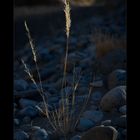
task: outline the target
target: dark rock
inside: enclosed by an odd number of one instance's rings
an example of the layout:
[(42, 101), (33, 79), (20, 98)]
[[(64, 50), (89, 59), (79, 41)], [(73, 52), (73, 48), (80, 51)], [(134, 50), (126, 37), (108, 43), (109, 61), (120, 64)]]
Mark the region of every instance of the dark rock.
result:
[(14, 119), (14, 124), (17, 125), (21, 124), (20, 123), (19, 119), (14, 118), (16, 119)]
[(21, 79), (17, 80), (14, 80), (14, 89), (18, 91), (23, 91), (27, 90), (29, 86), (27, 82), (25, 80)]
[(85, 58), (79, 62), (81, 63), (79, 64), (82, 69), (85, 69), (92, 66), (92, 62), (90, 57), (86, 57), (88, 58)]
[(100, 122), (103, 118), (104, 114), (103, 116), (103, 112), (94, 110), (93, 111), (91, 110), (89, 111), (85, 111), (82, 116), (85, 118), (90, 120), (94, 122)]
[(31, 106), (28, 106), (26, 107), (21, 110), (20, 110), (19, 114), (22, 116), (24, 116), (35, 117), (38, 113), (37, 109), (36, 108)]
[(97, 126), (95, 127), (94, 127), (88, 131), (82, 136), (81, 140), (116, 140), (117, 138), (118, 133), (116, 129), (114, 127), (108, 126)]
[(84, 87), (82, 86), (77, 89), (77, 90), (79, 94), (83, 94), (83, 96), (86, 92), (87, 94), (89, 90), (87, 87)]
[(22, 123), (29, 124), (31, 122), (31, 118), (29, 116), (25, 116), (22, 121), (24, 122)]
[(94, 87), (99, 88), (103, 87), (103, 81), (101, 80), (95, 80), (97, 81), (92, 81), (94, 82), (89, 84)]
[(88, 119), (84, 118), (80, 118), (79, 125), (78, 123), (77, 130), (81, 131), (85, 131), (94, 126), (95, 126), (95, 123)]
[(57, 90), (55, 88), (51, 87), (49, 87), (48, 90), (49, 93), (52, 94), (57, 94)]
[(52, 104), (58, 103), (59, 99), (59, 97), (57, 96), (53, 96), (55, 97), (49, 97), (48, 103), (51, 105)]
[(81, 96), (83, 95), (79, 96), (81, 95), (75, 97), (76, 104), (82, 103), (85, 102), (88, 96), (86, 95)]
[(122, 115), (122, 116), (116, 118), (112, 120), (112, 125), (124, 128), (126, 128), (127, 120), (126, 115)]
[(81, 136), (77, 135), (73, 136), (70, 140), (81, 140)]
[(126, 104), (126, 86), (119, 86), (115, 88), (114, 88), (105, 94), (102, 99), (100, 103), (101, 107), (103, 111), (111, 111), (116, 108), (118, 108)]
[(52, 57), (49, 53), (48, 49), (45, 45), (43, 46), (39, 47), (41, 48), (37, 47), (40, 48), (36, 51), (39, 53), (39, 57), (41, 60), (39, 61), (44, 62), (49, 62), (47, 61), (51, 60)]
[(126, 84), (126, 71), (121, 69), (118, 69), (109, 74), (108, 79), (108, 85), (109, 89), (111, 89), (117, 86), (124, 85)]
[(32, 132), (30, 136), (30, 140), (49, 140), (49, 136), (45, 129), (41, 129), (40, 127), (33, 127), (32, 130)]
[(29, 97), (33, 97), (40, 94), (38, 92), (36, 89), (30, 89), (26, 91), (14, 91), (14, 96), (18, 98), (24, 98)]
[(38, 103), (37, 102), (33, 100), (25, 99), (21, 98), (19, 101), (20, 106), (23, 108), (29, 106), (34, 106)]
[(55, 67), (50, 67), (46, 66), (48, 67), (42, 67), (44, 68), (40, 70), (40, 75), (42, 80), (44, 80), (48, 78), (56, 72), (56, 71)]
[(91, 105), (90, 108), (90, 110), (98, 110), (99, 109), (97, 105), (93, 104), (95, 105)]
[(69, 60), (71, 61), (68, 61), (68, 67), (69, 71), (72, 70), (73, 70), (75, 64), (77, 64), (83, 59), (87, 57), (88, 56), (84, 53), (78, 52), (71, 52), (70, 54), (69, 52), (68, 59)]
[(92, 59), (96, 58), (96, 45), (94, 44), (88, 44), (88, 47), (84, 50), (85, 54), (89, 57), (89, 55)]
[(14, 140), (29, 140), (29, 135), (25, 132), (20, 130), (14, 133)]
[(101, 100), (104, 94), (102, 92), (98, 91), (94, 91), (92, 95), (91, 94), (91, 98), (94, 104), (96, 104), (100, 103)]
[(66, 40), (64, 36), (59, 36), (55, 38), (54, 43), (59, 44), (65, 44), (66, 42)]
[(77, 43), (77, 38), (75, 37), (71, 37), (70, 40), (69, 45), (72, 46), (74, 45), (75, 47)]

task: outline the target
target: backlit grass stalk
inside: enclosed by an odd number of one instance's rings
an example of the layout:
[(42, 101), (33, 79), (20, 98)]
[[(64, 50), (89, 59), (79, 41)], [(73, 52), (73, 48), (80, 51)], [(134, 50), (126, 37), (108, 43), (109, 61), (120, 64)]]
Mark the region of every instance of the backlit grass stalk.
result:
[(37, 56), (36, 58), (37, 54), (36, 56), (35, 45), (34, 46), (33, 41), (28, 27), (26, 22), (25, 20), (24, 26), (25, 24), (25, 28), (27, 32), (27, 34), (29, 41), (33, 56), (33, 59), (35, 63), (36, 68), (39, 81), (40, 85), (39, 87), (36, 83), (36, 82), (33, 77), (26, 65), (24, 61), (22, 59), (22, 62), (25, 68), (25, 70), (29, 76), (30, 78), (37, 88), (37, 89), (41, 96), (42, 97), (45, 108), (45, 113), (48, 119), (49, 119), (49, 113), (46, 99), (45, 98), (44, 91), (43, 90), (41, 78), (38, 65), (37, 62)]
[(36, 68), (39, 80), (40, 86), (40, 93), (42, 96), (46, 110), (47, 117), (48, 115), (48, 109), (47, 104), (45, 98), (44, 94), (43, 96), (44, 93), (42, 85), (41, 78), (39, 71), (39, 66), (38, 68), (36, 53), (35, 49), (35, 45), (33, 43), (32, 37), (31, 37), (29, 29), (25, 20), (25, 28), (27, 32), (27, 34), (29, 41), (31, 49), (32, 49), (33, 59), (35, 63)]
[(64, 0), (64, 9), (66, 24), (66, 28), (65, 26), (66, 30), (65, 28), (66, 32), (66, 50), (65, 54), (64, 67), (64, 73), (63, 77), (64, 75), (62, 83), (62, 89), (65, 84), (66, 87), (66, 78), (67, 66), (68, 56), (69, 42), (70, 29), (71, 25), (70, 10), (70, 0)]
[[(66, 34), (66, 49), (64, 63), (64, 70), (63, 75), (62, 86), (62, 90), (65, 85), (66, 87), (66, 79), (67, 67), (68, 57), (69, 41), (70, 29), (71, 25), (70, 10), (70, 0), (64, 0), (64, 9), (66, 24), (65, 23), (66, 27), (65, 26)], [(66, 100), (66, 106), (65, 108), (64, 101), (64, 95), (62, 95), (62, 108), (64, 112), (64, 116), (65, 116), (63, 119), (63, 128), (65, 131), (65, 132), (64, 136), (66, 140), (66, 134), (68, 130), (67, 130), (69, 123), (68, 125), (69, 119), (69, 106), (68, 108), (69, 104), (69, 102), (70, 101)], [(66, 96), (65, 98), (67, 98)]]
[(49, 122), (53, 128), (55, 130), (56, 130), (56, 126), (51, 122), (49, 115), (47, 104), (44, 96), (40, 88), (37, 84), (34, 78), (29, 69), (25, 63), (23, 59), (21, 60), (24, 66), (25, 70), (25, 71), (28, 75), (29, 77), (36, 87), (37, 90), (41, 96), (45, 107), (45, 113), (40, 107), (36, 106), (38, 110), (48, 118)]

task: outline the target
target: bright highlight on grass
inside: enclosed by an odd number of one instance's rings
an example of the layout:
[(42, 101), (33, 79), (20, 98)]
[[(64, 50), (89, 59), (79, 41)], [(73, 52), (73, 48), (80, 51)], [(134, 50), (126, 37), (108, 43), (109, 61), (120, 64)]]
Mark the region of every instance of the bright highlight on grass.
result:
[(64, 9), (66, 21), (66, 33), (68, 39), (69, 37), (71, 24), (70, 11), (70, 0), (64, 0)]

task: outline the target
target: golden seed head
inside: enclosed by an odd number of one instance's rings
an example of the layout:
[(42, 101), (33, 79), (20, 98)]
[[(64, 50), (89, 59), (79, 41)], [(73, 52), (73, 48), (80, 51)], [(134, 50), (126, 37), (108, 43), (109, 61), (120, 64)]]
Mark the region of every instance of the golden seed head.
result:
[(71, 23), (70, 12), (70, 0), (64, 0), (64, 9), (66, 21), (66, 34), (68, 38), (69, 36)]

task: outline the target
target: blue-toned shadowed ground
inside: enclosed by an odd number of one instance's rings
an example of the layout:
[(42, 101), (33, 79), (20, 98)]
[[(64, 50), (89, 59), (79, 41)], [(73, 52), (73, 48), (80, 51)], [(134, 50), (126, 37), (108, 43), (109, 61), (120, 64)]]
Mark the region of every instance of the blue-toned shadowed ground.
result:
[(127, 61), (126, 52), (127, 49), (126, 44), (126, 3), (124, 0), (110, 1), (105, 0), (95, 1), (90, 5), (86, 3), (72, 1), (71, 12), (71, 25), (69, 45), (68, 62), (66, 82), (66, 86), (62, 89), (63, 69), (66, 45), (65, 26), (65, 18), (63, 10), (63, 5), (59, 0), (49, 1), (43, 2), (43, 6), (39, 4), (26, 3), (16, 3), (14, 14), (14, 102), (14, 140), (61, 140), (65, 138), (60, 134), (54, 133), (49, 124), (48, 121), (35, 107), (37, 105), (43, 108), (42, 100), (35, 86), (25, 72), (21, 59), (22, 58), (30, 69), (39, 86), (39, 83), (35, 66), (33, 59), (32, 54), (24, 24), (25, 19), (30, 30), (31, 35), (34, 41), (43, 88), (48, 99), (49, 111), (52, 112), (61, 105), (61, 94), (68, 94), (71, 102), (73, 90), (73, 79), (75, 76), (75, 81), (80, 77), (80, 81), (75, 94), (75, 119), (77, 116), (82, 106), (88, 95), (89, 87), (93, 89), (87, 106), (80, 118), (75, 130), (68, 134), (67, 139), (74, 140), (126, 140), (126, 77), (127, 73), (126, 68)]

